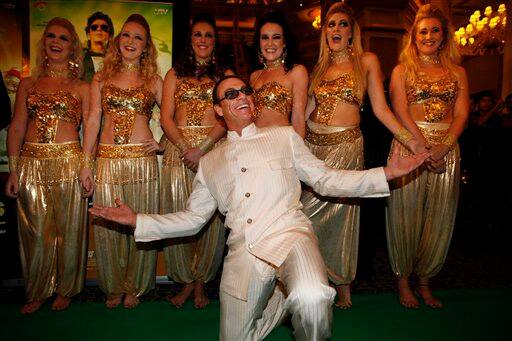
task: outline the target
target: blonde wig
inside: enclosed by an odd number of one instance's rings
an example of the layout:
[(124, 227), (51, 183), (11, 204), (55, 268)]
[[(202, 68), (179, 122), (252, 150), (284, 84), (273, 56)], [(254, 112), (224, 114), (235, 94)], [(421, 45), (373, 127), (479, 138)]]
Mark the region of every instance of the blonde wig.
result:
[[(128, 17), (123, 26), (130, 22), (136, 23), (142, 26), (146, 33), (146, 45), (140, 58), (140, 72), (142, 79), (146, 82), (152, 82), (156, 74), (158, 73), (157, 58), (158, 53), (152, 39), (149, 24), (143, 16), (139, 14), (133, 14)], [(122, 56), (119, 45), (119, 41), (123, 30), (114, 38), (113, 43), (109, 45), (103, 66), (100, 72), (100, 78), (104, 81), (121, 71), (122, 67)]]
[(420, 68), (419, 54), (415, 40), (419, 23), (424, 19), (431, 18), (438, 19), (441, 23), (443, 35), (443, 40), (439, 48), (438, 55), (442, 66), (450, 72), (453, 76), (457, 77), (456, 67), (460, 62), (460, 57), (455, 43), (453, 30), (448, 19), (440, 9), (430, 4), (420, 7), (417, 13), (413, 24), (406, 39), (405, 46), (400, 55), (400, 61), (405, 67), (405, 74), (407, 82), (414, 82), (417, 74)]
[(326, 33), (327, 28), (330, 17), (336, 13), (344, 13), (349, 17), (352, 34), (351, 42), (349, 42), (353, 52), (352, 61), (354, 72), (355, 82), (359, 87), (358, 92), (358, 96), (361, 100), (364, 95), (366, 88), (366, 72), (363, 65), (362, 60), (363, 49), (362, 49), (360, 28), (354, 18), (354, 14), (352, 8), (343, 3), (339, 2), (340, 3), (334, 3), (329, 9), (325, 17), (321, 32), (320, 41), (320, 49), (318, 61), (314, 68), (311, 76), (311, 80), (308, 93), (312, 95), (315, 88), (318, 86), (330, 64), (329, 48)]
[(71, 40), (71, 51), (68, 57), (71, 78), (80, 78), (83, 71), (83, 61), (82, 46), (79, 38), (72, 23), (66, 19), (58, 17), (53, 17), (47, 24), (41, 38), (37, 43), (36, 58), (36, 65), (33, 74), (33, 76), (36, 80), (44, 75), (47, 65), (47, 57), (44, 44), (45, 38), (50, 27), (57, 26), (64, 28), (69, 32)]

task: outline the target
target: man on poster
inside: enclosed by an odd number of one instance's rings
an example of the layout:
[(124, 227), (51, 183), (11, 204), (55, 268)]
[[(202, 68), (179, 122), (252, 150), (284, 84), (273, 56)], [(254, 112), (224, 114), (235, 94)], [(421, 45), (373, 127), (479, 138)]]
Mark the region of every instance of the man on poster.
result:
[(83, 79), (89, 82), (91, 82), (93, 75), (101, 68), (104, 56), (105, 56), (108, 45), (114, 34), (114, 27), (111, 19), (108, 15), (98, 11), (89, 16), (87, 20), (87, 25), (85, 29), (88, 41), (87, 42), (87, 48), (84, 49), (84, 72)]
[[(292, 127), (257, 128), (254, 124), (254, 107), (251, 88), (235, 76), (227, 76), (218, 82), (213, 90), (214, 108), (217, 114), (223, 117), (229, 130), (226, 142), (201, 158), (193, 189), (185, 211), (164, 215), (138, 214), (117, 199), (115, 208), (93, 206), (91, 213), (102, 218), (135, 227), (135, 239), (140, 242), (187, 236), (198, 233), (217, 208), (226, 216), (225, 225), (231, 229), (228, 241), (229, 252), (225, 259), (220, 289), (221, 317), (220, 340), (233, 340), (262, 339), (279, 323), (286, 312), (291, 313), (296, 338), (302, 340), (322, 340), (330, 337), (334, 291), (329, 285), (325, 267), (310, 222), (300, 209), (301, 180), (323, 195), (345, 197), (379, 197), (389, 195), (388, 181), (406, 174), (421, 165), (429, 155), (428, 153), (408, 157), (392, 156), (387, 166), (363, 171), (333, 170), (312, 155)], [(286, 298), (276, 285), (278, 276), (288, 294)]]

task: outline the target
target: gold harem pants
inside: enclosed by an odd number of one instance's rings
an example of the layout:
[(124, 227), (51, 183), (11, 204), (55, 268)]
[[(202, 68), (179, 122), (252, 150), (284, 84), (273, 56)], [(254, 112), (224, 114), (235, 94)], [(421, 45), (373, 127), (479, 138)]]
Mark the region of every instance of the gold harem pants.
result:
[[(96, 169), (94, 203), (105, 206), (115, 206), (115, 199), (118, 198), (139, 213), (158, 213), (158, 163), (155, 153), (146, 153), (142, 144), (111, 145), (99, 144), (96, 162)], [(135, 243), (132, 229), (122, 225), (95, 218), (94, 223), (94, 235), (96, 247), (96, 255), (100, 287), (108, 298), (114, 298), (123, 294), (142, 295), (154, 288), (157, 250), (154, 243)]]
[[(391, 191), (386, 212), (387, 222), (387, 237), (388, 251), (392, 269), (396, 276), (403, 277), (409, 276), (413, 272), (422, 278), (429, 278), (435, 276), (443, 266), (451, 240), (456, 214), (459, 190), (460, 168), (460, 153), (457, 145), (445, 156), (446, 164), (446, 172), (438, 174), (427, 171), (424, 166), (403, 177), (393, 180), (390, 184)], [(439, 144), (449, 128), (449, 124), (439, 123), (416, 122), (427, 141), (432, 144)], [(394, 139), (391, 148), (398, 146), (401, 155), (410, 155), (409, 151)]]
[[(220, 217), (220, 213), (216, 212), (207, 225), (195, 236), (167, 240), (164, 249), (167, 273), (174, 281), (182, 283), (191, 283), (195, 281), (208, 282), (214, 278), (222, 260), (225, 242), (225, 229)], [(174, 144), (168, 142), (165, 149), (163, 160), (161, 184), (160, 213), (165, 214), (180, 211), (186, 208), (186, 203), (192, 190), (192, 184), (196, 173), (187, 168), (180, 158), (180, 151)], [(212, 128), (207, 126), (188, 126), (186, 127), (178, 127), (188, 145), (195, 147), (201, 143)]]
[[(341, 198), (323, 197), (308, 188), (302, 192), (301, 200), (304, 212), (312, 222), (315, 233), (318, 238), (321, 253), (325, 261), (329, 278), (335, 285), (348, 284), (354, 280), (357, 267), (360, 213), (360, 201), (356, 198)], [(362, 170), (364, 165), (363, 148), (363, 138), (359, 127), (344, 127), (328, 126), (308, 121), (306, 132), (306, 144), (314, 155), (318, 158), (325, 161), (328, 166), (336, 169), (355, 170)]]
[(56, 293), (63, 296), (70, 297), (80, 292), (83, 288), (86, 263), (87, 236), (86, 221), (87, 200), (82, 197), (82, 189), (78, 179), (82, 150), (78, 140), (73, 142), (48, 144), (27, 142), (23, 145), (19, 165), (19, 192), (17, 202), (21, 261), (25, 283), (27, 300), (30, 301), (46, 299)]

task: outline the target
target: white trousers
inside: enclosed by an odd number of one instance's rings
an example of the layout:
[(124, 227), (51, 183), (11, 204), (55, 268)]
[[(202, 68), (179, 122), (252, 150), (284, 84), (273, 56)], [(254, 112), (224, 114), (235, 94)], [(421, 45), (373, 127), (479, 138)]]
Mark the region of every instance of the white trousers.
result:
[[(225, 341), (260, 340), (270, 333), (275, 326), (279, 324), (288, 311), (291, 315), (296, 340), (323, 340), (331, 336), (332, 306), (335, 295), (335, 290), (329, 286), (324, 262), (320, 254), (317, 242), (305, 237), (294, 245), (282, 266), (278, 269), (254, 257), (253, 268), (248, 291), (247, 301), (240, 300), (221, 291), (220, 296), (221, 312), (220, 339)], [(276, 283), (278, 277), (284, 285), (286, 290), (289, 294), (286, 299)]]

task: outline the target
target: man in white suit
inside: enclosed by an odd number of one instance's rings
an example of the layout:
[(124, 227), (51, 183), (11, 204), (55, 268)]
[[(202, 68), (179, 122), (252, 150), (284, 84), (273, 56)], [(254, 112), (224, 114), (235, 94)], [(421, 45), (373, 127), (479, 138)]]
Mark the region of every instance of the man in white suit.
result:
[[(140, 242), (194, 235), (206, 224), (217, 208), (226, 216), (225, 225), (231, 230), (228, 241), (229, 252), (225, 259), (220, 287), (221, 315), (220, 339), (225, 340), (261, 340), (279, 323), (286, 312), (291, 313), (296, 338), (303, 340), (320, 340), (328, 338), (331, 332), (332, 306), (335, 292), (329, 285), (324, 264), (310, 222), (300, 209), (301, 180), (323, 195), (345, 197), (377, 197), (389, 195), (388, 180), (404, 175), (419, 166), (429, 155), (425, 154), (404, 158), (394, 155), (386, 166), (365, 171), (348, 171), (331, 169), (311, 154), (299, 135), (290, 127), (257, 128), (254, 124), (252, 89), (236, 76), (228, 76), (217, 83), (214, 89), (214, 109), (225, 121), (228, 128), (227, 141), (201, 158), (191, 194), (185, 211), (163, 215), (137, 214), (118, 200), (116, 208), (93, 207), (90, 212), (97, 216), (135, 227), (135, 239)], [(285, 285), (287, 297), (275, 286), (277, 277)]]

